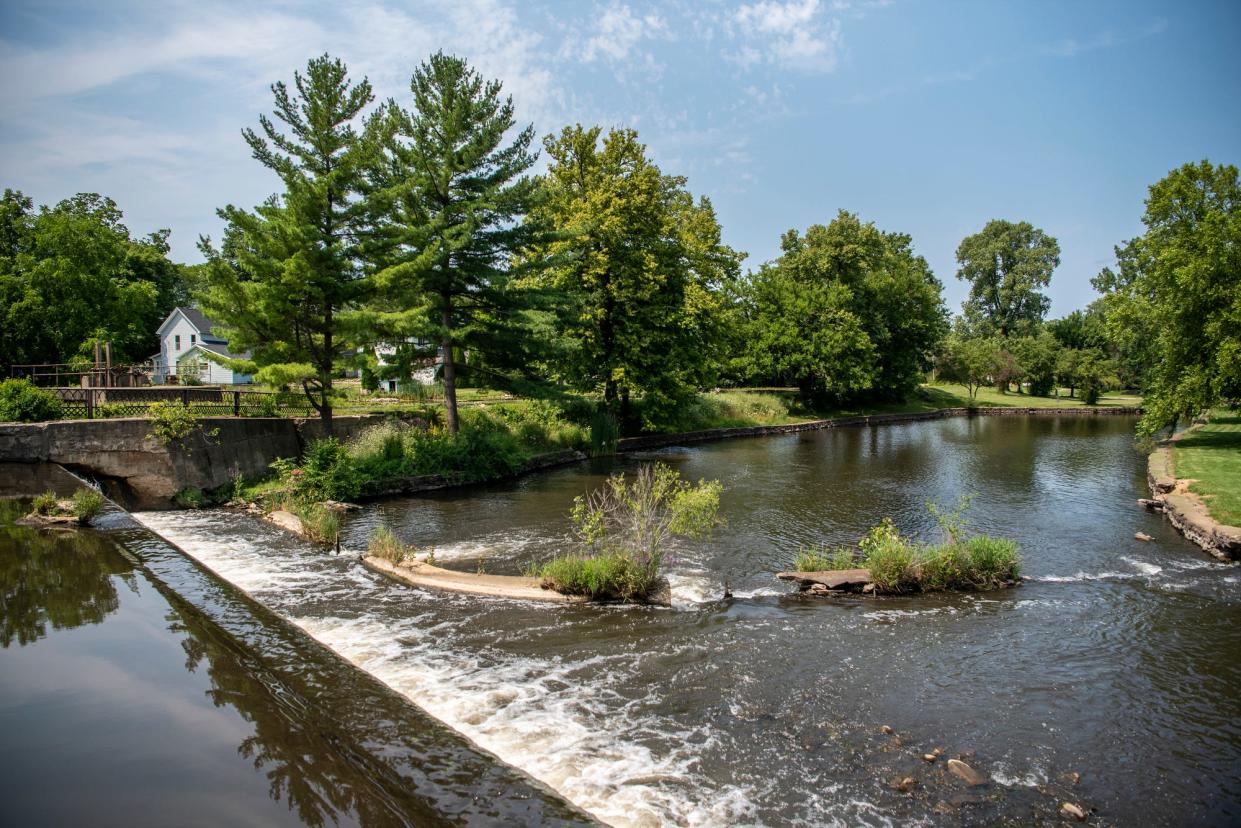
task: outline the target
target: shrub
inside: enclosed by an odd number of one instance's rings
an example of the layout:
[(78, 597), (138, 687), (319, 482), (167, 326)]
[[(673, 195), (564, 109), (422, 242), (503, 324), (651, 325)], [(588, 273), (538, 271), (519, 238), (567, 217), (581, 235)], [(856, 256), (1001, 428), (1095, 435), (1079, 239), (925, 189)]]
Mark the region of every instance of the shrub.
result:
[(193, 487), (186, 487), (177, 492), (173, 498), (174, 503), (182, 508), (191, 509), (200, 509), (207, 505), (207, 497), (201, 489)]
[(590, 452), (592, 456), (605, 456), (615, 453), (621, 430), (619, 420), (611, 413), (604, 411), (598, 411), (591, 417), (590, 434)]
[(49, 515), (56, 511), (58, 507), (58, 499), (54, 491), (50, 490), (34, 497), (32, 501), (32, 509), (34, 513), (41, 515)]
[(147, 413), (152, 433), (161, 444), (167, 448), (178, 444), (187, 454), (191, 450), (187, 440), (196, 432), (201, 433), (205, 441), (214, 441), (218, 436), (219, 429), (204, 430), (199, 421), (188, 407), (176, 402), (156, 402), (147, 407)]
[(302, 522), (304, 533), (310, 540), (322, 543), (331, 543), (337, 538), (339, 531), (339, 518), (337, 514), (320, 503), (300, 501), (286, 502), (286, 509), (296, 515)]
[(80, 524), (87, 525), (103, 511), (104, 500), (101, 494), (91, 489), (80, 489), (72, 496), (72, 512)]
[(662, 463), (642, 468), (629, 480), (623, 474), (611, 476), (601, 488), (575, 499), (571, 518), (582, 549), (579, 554), (553, 559), (536, 570), (557, 591), (600, 598), (643, 601), (656, 591), (667, 546), (673, 537), (704, 539), (718, 523), (720, 485), (718, 481), (691, 484), (682, 480), (678, 472)]
[(0, 422), (38, 422), (58, 419), (63, 416), (63, 404), (55, 394), (39, 388), (27, 379), (10, 379), (0, 382)]
[(334, 437), (312, 441), (306, 451), (301, 467), (292, 471), (290, 475), (295, 493), (301, 498), (315, 501), (328, 500), (350, 500), (360, 493), (361, 481), (347, 448)]
[(404, 543), (385, 525), (381, 525), (371, 534), (368, 544), (368, 554), (397, 564), (414, 557), (415, 551), (413, 547)]
[(864, 567), (870, 570), (872, 580), (878, 592), (901, 593), (915, 590), (918, 586), (918, 580), (914, 565), (917, 549), (915, 545), (900, 536), (895, 526), (889, 518), (885, 518), (878, 526), (872, 528), (859, 544), (862, 550)]
[(1018, 545), (1011, 540), (982, 535), (969, 538), (965, 543), (965, 549), (968, 554), (971, 575), (970, 580), (975, 588), (980, 589), (993, 588), (1017, 580), (1020, 576), (1020, 557)]

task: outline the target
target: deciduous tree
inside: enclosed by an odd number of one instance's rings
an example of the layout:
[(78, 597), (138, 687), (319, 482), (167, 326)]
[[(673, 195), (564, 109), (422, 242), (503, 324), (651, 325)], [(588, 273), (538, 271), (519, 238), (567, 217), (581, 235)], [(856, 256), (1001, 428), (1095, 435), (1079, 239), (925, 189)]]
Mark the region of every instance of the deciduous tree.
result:
[(970, 293), (963, 306), (967, 318), (986, 333), (1005, 337), (1030, 333), (1050, 308), (1050, 301), (1041, 291), (1049, 284), (1053, 270), (1059, 263), (1059, 245), (1055, 239), (1029, 223), (992, 220), (978, 233), (963, 240), (955, 253), (960, 266), (956, 276), (970, 283)]

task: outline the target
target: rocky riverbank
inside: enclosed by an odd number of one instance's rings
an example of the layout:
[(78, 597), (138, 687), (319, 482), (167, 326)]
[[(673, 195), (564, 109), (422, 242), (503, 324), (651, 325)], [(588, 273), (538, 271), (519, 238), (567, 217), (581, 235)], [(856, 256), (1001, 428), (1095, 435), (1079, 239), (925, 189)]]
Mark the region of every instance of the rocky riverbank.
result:
[(1179, 438), (1175, 437), (1167, 443), (1156, 448), (1148, 457), (1148, 481), (1153, 498), (1143, 503), (1149, 508), (1161, 511), (1171, 524), (1188, 539), (1210, 554), (1224, 561), (1235, 561), (1241, 558), (1241, 527), (1222, 524), (1212, 517), (1207, 506), (1198, 495), (1188, 489), (1191, 481), (1177, 478), (1173, 462), (1171, 443)]

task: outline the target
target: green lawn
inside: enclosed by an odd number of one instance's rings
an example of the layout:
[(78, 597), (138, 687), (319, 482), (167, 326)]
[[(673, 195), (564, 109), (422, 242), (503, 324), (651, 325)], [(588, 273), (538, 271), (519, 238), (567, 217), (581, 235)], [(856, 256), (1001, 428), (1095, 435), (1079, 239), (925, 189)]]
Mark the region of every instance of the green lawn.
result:
[(1241, 526), (1241, 411), (1216, 410), (1208, 424), (1194, 428), (1174, 443), (1173, 459), (1177, 478), (1196, 480), (1189, 488), (1201, 496), (1215, 519), (1226, 525)]
[[(975, 402), (978, 406), (993, 407), (1018, 407), (1063, 408), (1083, 406), (1080, 396), (1068, 397), (1068, 389), (1061, 389), (1059, 397), (1042, 397), (1013, 393), (1002, 394), (992, 387), (983, 387), (978, 390)], [(936, 407), (965, 406), (968, 402), (968, 392), (964, 386), (951, 384), (922, 386), (922, 391), (930, 395)], [(1098, 407), (1139, 407), (1143, 403), (1140, 396), (1109, 392), (1100, 397)]]

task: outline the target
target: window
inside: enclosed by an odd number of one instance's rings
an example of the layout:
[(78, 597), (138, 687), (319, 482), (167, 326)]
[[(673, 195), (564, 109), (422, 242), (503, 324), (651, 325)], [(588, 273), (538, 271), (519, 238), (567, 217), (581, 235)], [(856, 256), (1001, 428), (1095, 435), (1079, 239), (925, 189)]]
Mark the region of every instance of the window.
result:
[(196, 340), (196, 335), (192, 334), (190, 336), (190, 343), (191, 345), (195, 344)]
[(174, 335), (174, 346), (177, 351), (181, 350), (181, 339), (180, 335)]

